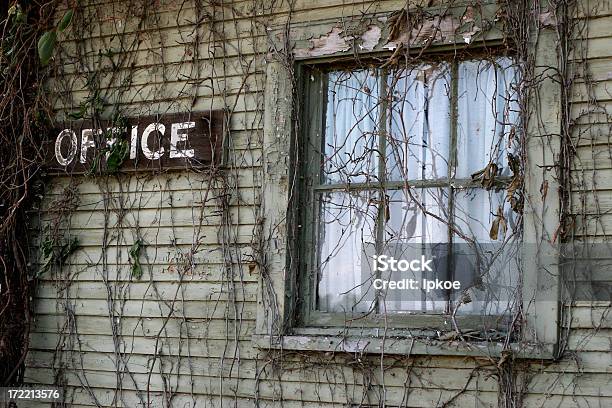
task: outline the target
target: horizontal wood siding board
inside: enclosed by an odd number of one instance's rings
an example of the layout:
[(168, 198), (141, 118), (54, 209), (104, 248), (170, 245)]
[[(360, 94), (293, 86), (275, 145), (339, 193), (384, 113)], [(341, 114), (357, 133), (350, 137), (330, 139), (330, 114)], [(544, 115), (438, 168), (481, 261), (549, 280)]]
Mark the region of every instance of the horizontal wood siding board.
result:
[[(167, 301), (157, 300), (127, 300), (121, 302), (123, 317), (165, 317), (172, 316), (188, 318), (226, 319), (237, 319), (236, 310), (222, 301), (205, 301), (193, 300), (176, 302), (171, 310)], [(71, 302), (71, 307), (75, 313), (84, 316), (103, 316), (108, 314), (108, 300), (90, 299), (79, 299)], [(66, 305), (42, 300), (37, 302), (34, 309), (37, 314), (48, 314), (52, 315), (64, 313)], [(243, 302), (238, 309), (242, 314), (242, 319), (247, 320), (254, 319), (256, 306), (256, 302)]]
[[(304, 378), (308, 371), (297, 371), (293, 377), (295, 381), (283, 381), (283, 387), (288, 393), (287, 400), (328, 403), (350, 403), (354, 399), (346, 396), (352, 396), (354, 392), (359, 394), (363, 384), (349, 382), (342, 388), (329, 387), (329, 383), (315, 378)], [(466, 372), (467, 377), (459, 381), (448, 372), (441, 372), (438, 379), (433, 378), (433, 373), (423, 372), (422, 381), (417, 381), (420, 377), (416, 375), (412, 377), (414, 381), (414, 392), (421, 390), (420, 394), (421, 398), (429, 395), (427, 402), (440, 397), (441, 385), (448, 384), (443, 395), (450, 397), (466, 384), (468, 391), (482, 393), (490, 397), (496, 394), (496, 390), (492, 391), (486, 389), (475, 391), (477, 384), (483, 384), (483, 389), (490, 383), (492, 389), (495, 385), (494, 381), (483, 376), (475, 377), (467, 384), (470, 374)], [(177, 376), (173, 374), (164, 376), (178, 386), (178, 390), (184, 393), (190, 392), (192, 380), (197, 389), (203, 390), (202, 394), (223, 395), (225, 388), (226, 395), (236, 395), (242, 398), (250, 397), (256, 380), (252, 378), (228, 378), (223, 381), (223, 387), (217, 377), (191, 376)], [(91, 382), (100, 387), (115, 389), (117, 378), (116, 373), (90, 370), (86, 370), (81, 373)], [(270, 397), (274, 396), (275, 378), (261, 380), (258, 385), (263, 396)], [(150, 379), (150, 391), (163, 391), (164, 380), (157, 375), (152, 375)], [(388, 404), (401, 404), (402, 394), (398, 389), (389, 394)], [(49, 375), (51, 370), (39, 368), (32, 380), (43, 382)], [(146, 384), (150, 377), (145, 373), (134, 373), (130, 376), (140, 384)], [(72, 371), (68, 378), (68, 385), (75, 386), (80, 386), (79, 378)], [(123, 390), (135, 390), (132, 380), (123, 381)], [(342, 381), (342, 376), (330, 370), (329, 377), (334, 376), (327, 381)], [(402, 377), (410, 376), (404, 372)], [(393, 390), (391, 383), (388, 387)]]
[[(170, 318), (160, 317), (127, 317), (121, 320), (121, 334), (130, 337), (151, 337), (161, 332), (165, 338), (183, 338), (188, 331), (194, 338), (220, 339), (232, 338), (236, 335), (239, 340), (249, 340), (254, 326), (254, 321), (248, 320), (233, 321), (219, 320), (210, 320), (204, 317), (187, 319), (179, 316)], [(85, 335), (112, 335), (111, 321), (109, 317), (99, 316), (76, 316), (76, 322), (79, 333)], [(41, 333), (53, 333), (63, 330), (66, 324), (66, 315), (40, 315), (35, 321), (33, 325), (34, 332)]]

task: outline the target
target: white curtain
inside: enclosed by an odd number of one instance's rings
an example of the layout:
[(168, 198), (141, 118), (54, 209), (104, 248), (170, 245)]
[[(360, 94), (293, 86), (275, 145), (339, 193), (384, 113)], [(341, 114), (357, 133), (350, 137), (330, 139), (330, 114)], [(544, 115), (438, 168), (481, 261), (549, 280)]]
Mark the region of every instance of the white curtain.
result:
[(444, 178), (448, 176), (448, 170), (450, 123), (450, 72), (446, 63), (436, 66), (423, 66), (396, 72), (387, 79), (392, 102), (390, 111), (387, 144), (387, 174), (389, 179), (394, 181)]
[[(516, 240), (510, 238), (516, 226), (514, 214), (506, 200), (505, 191), (495, 192), (478, 188), (461, 190), (455, 193), (454, 219), (456, 228), (476, 243), (468, 245), (465, 240), (457, 236), (454, 241), (461, 246), (454, 245), (456, 250), (472, 253), (478, 251), (480, 262), (476, 271), (458, 268), (455, 272), (456, 278), (462, 281), (471, 301), (460, 306), (458, 314), (480, 314), (484, 315), (501, 314), (508, 310), (512, 305), (518, 283), (519, 246), (516, 245)], [(490, 237), (491, 228), (497, 216), (498, 207), (502, 209), (503, 217), (507, 225), (507, 230), (499, 229), (497, 241)], [(476, 260), (472, 254), (469, 260)]]
[(378, 171), (378, 157), (376, 153), (378, 146), (378, 122), (379, 118), (378, 79), (375, 72), (362, 70), (358, 71), (340, 71), (328, 73), (328, 84), (325, 137), (324, 144), (324, 180), (327, 184), (342, 183), (360, 183), (377, 180)]
[(376, 218), (378, 214), (378, 209), (373, 192), (364, 191), (360, 193), (326, 193), (321, 196), (320, 213), (319, 260), (321, 274), (318, 289), (318, 307), (320, 311), (335, 312), (368, 312), (372, 306), (373, 293), (371, 287), (371, 282), (362, 279), (362, 262), (369, 262), (363, 255), (363, 248), (374, 245), (376, 233)]
[[(359, 193), (326, 193), (321, 196), (319, 211), (319, 246), (318, 259), (320, 271), (318, 290), (318, 307), (320, 311), (337, 312), (368, 312), (372, 304), (369, 290), (371, 282), (362, 282), (361, 271), (364, 246), (374, 246), (376, 228), (375, 224), (378, 213), (377, 193), (366, 191)], [(378, 168), (379, 78), (374, 70), (332, 72), (328, 74), (328, 84), (324, 150), (323, 182), (327, 184), (375, 182), (378, 178)]]
[[(389, 76), (388, 83), (392, 103), (390, 108), (387, 144), (387, 176), (391, 181), (440, 179), (448, 177), (451, 120), (450, 101), (450, 70), (447, 64), (425, 65), (396, 72)], [(395, 258), (424, 253), (425, 247), (418, 244), (435, 244), (448, 242), (448, 190), (435, 188), (427, 189), (412, 188), (408, 190), (388, 191), (388, 216), (385, 227), (385, 242), (391, 243), (383, 251), (392, 253), (400, 248), (410, 254), (395, 254)], [(427, 293), (422, 290), (395, 291), (381, 303), (382, 311), (443, 311), (447, 303), (441, 300), (440, 294)], [(394, 278), (406, 278), (421, 282), (423, 278), (435, 278), (434, 274), (420, 271), (395, 274)]]
[[(388, 243), (432, 244), (449, 242), (449, 188), (412, 188), (408, 190), (389, 190), (384, 194), (375, 190), (356, 193), (337, 192), (321, 194), (320, 198), (318, 259), (320, 270), (318, 290), (318, 310), (332, 312), (369, 312), (373, 305), (373, 290), (362, 274), (362, 268), (372, 261), (363, 255), (375, 245), (379, 205), (385, 205), (384, 239)], [(423, 66), (392, 75), (387, 82), (391, 103), (387, 120), (386, 178), (392, 180), (429, 180), (447, 177), (450, 152), (451, 115), (450, 108), (450, 69), (446, 64), (435, 66)], [(514, 88), (517, 72), (508, 58), (500, 58), (496, 64), (480, 61), (460, 62), (458, 72), (458, 109), (457, 178), (468, 178), (492, 161), (504, 168), (502, 175), (509, 175), (506, 154), (514, 151), (517, 141), (509, 143), (519, 116)], [(334, 72), (329, 74), (324, 147), (324, 184), (377, 182), (378, 178), (379, 122), (380, 118), (379, 79), (374, 72), (364, 70), (351, 72)], [(514, 227), (514, 215), (505, 200), (505, 193), (488, 192), (482, 189), (456, 190), (454, 201), (455, 228), (478, 243), (491, 244), (489, 232), (500, 206), (510, 230)], [(472, 289), (473, 301), (459, 308), (461, 313), (498, 313), (509, 306), (510, 292), (516, 287), (517, 279), (512, 259), (496, 258), (490, 272), (478, 289)], [(446, 305), (437, 294), (435, 299), (419, 291), (407, 291), (399, 298), (385, 299), (381, 306), (385, 311), (443, 311)], [(417, 279), (437, 277), (415, 273), (402, 277)], [(455, 234), (454, 242), (466, 242)]]
[(458, 118), (457, 127), (458, 131), (457, 152), (457, 178), (469, 178), (473, 174), (482, 169), (491, 161), (504, 168), (503, 175), (509, 175), (507, 167), (507, 153), (514, 151), (517, 140), (510, 144), (510, 136), (518, 118), (518, 109), (515, 90), (512, 85), (516, 82), (517, 71), (509, 58), (500, 58), (494, 63), (487, 61), (465, 61), (459, 64), (458, 73)]
[[(429, 259), (434, 259), (432, 250), (435, 244), (447, 244), (449, 239), (448, 222), (449, 218), (448, 209), (448, 190), (444, 188), (412, 188), (408, 190), (397, 190), (388, 192), (389, 201), (388, 218), (385, 227), (385, 242), (389, 243), (383, 249), (384, 253), (393, 255), (397, 259), (419, 259), (420, 255), (424, 255)], [(392, 296), (385, 297), (382, 305), (384, 311), (436, 311), (443, 312), (447, 303), (439, 293), (427, 293), (423, 290), (404, 290), (395, 292)], [(445, 279), (445, 276), (438, 276), (443, 270), (433, 268), (435, 272), (408, 271), (395, 274), (393, 279), (413, 279), (420, 283), (425, 278), (432, 280), (436, 278)]]
[[(458, 75), (458, 107), (457, 178), (470, 178), (472, 174), (483, 169), (492, 161), (501, 169), (501, 175), (510, 176), (507, 157), (508, 153), (515, 153), (518, 142), (517, 124), (519, 115), (516, 88), (518, 71), (509, 58), (500, 58), (494, 63), (487, 61), (466, 61), (459, 64)], [(459, 307), (459, 313), (500, 314), (508, 308), (518, 281), (517, 270), (517, 260), (510, 255), (517, 255), (510, 243), (502, 247), (504, 240), (511, 235), (515, 227), (515, 214), (505, 200), (505, 191), (497, 192), (479, 189), (456, 190), (454, 210), (455, 227), (464, 235), (477, 243), (474, 249), (482, 255), (481, 282), (469, 289), (470, 302)], [(490, 231), (500, 207), (508, 229), (505, 234), (500, 229), (497, 240), (490, 239)], [(468, 242), (458, 234), (453, 241), (460, 244)], [(461, 278), (465, 271), (458, 270), (455, 275)]]

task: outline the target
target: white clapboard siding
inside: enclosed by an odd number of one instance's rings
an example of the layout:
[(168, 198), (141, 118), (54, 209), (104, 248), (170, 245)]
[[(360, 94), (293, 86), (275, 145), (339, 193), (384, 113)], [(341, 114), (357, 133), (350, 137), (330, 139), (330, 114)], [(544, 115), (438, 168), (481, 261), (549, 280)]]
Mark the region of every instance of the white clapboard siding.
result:
[[(108, 115), (116, 105), (128, 116), (228, 108), (227, 161), (214, 179), (207, 171), (174, 171), (161, 174), (138, 173), (109, 177), (49, 176), (43, 201), (32, 211), (31, 246), (34, 250), (48, 234), (46, 228), (64, 214), (55, 231), (66, 239), (77, 238), (79, 247), (59, 270), (56, 266), (41, 274), (34, 296), (34, 314), (25, 381), (51, 385), (61, 362), (67, 400), (72, 407), (117, 406), (190, 407), (328, 408), (398, 406), (433, 408), (451, 400), (454, 407), (498, 407), (498, 362), (482, 358), (433, 356), (387, 357), (338, 354), (283, 352), (281, 361), (254, 346), (251, 340), (257, 316), (260, 266), (256, 234), (266, 215), (261, 213), (263, 95), (268, 55), (271, 29), (279, 29), (291, 18), (291, 35), (314, 39), (320, 35), (309, 22), (329, 20), (329, 31), (350, 16), (364, 16), (364, 27), (371, 23), (367, 14), (400, 10), (408, 2), (395, 0), (352, 2), (325, 0), (296, 0), (290, 10), (287, 3), (245, 0), (212, 3), (196, 11), (193, 1), (160, 0), (139, 28), (139, 7), (122, 0), (86, 0), (82, 18), (92, 22), (91, 30), (68, 30), (59, 37), (68, 62), (50, 76), (48, 87), (59, 96), (53, 107), (58, 119), (64, 119), (93, 93), (85, 84), (96, 71)], [(576, 216), (577, 239), (604, 243), (612, 232), (612, 46), (612, 7), (609, 0), (590, 2), (579, 0), (575, 17), (589, 41), (577, 40), (571, 63), (578, 76), (569, 94), (572, 138), (577, 150), (572, 162), (571, 212)], [(565, 308), (568, 352), (559, 362), (529, 361), (531, 375), (522, 401), (525, 407), (612, 406), (612, 316), (610, 304), (579, 302)], [(130, 249), (137, 239), (144, 240), (139, 257), (144, 275), (133, 277)], [(604, 266), (587, 277), (601, 281), (612, 280)], [(445, 5), (445, 1), (410, 0), (408, 6)], [(88, 52), (82, 64), (75, 62), (77, 43)], [(72, 196), (76, 197), (69, 212), (58, 211)], [(129, 64), (113, 72), (109, 69), (124, 58)], [(40, 253), (33, 255), (32, 265), (38, 269), (42, 261)], [(195, 27), (196, 16), (207, 16)], [(61, 4), (58, 17), (66, 10)]]

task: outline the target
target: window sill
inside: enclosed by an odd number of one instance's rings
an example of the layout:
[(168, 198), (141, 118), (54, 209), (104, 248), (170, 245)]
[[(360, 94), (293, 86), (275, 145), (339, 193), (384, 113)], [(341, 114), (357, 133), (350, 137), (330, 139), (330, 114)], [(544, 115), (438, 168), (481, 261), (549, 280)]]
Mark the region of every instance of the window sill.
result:
[[(469, 342), (430, 340), (414, 338), (405, 338), (342, 336), (289, 335), (283, 336), (255, 335), (251, 338), (256, 347), (265, 350), (293, 350), (367, 354), (412, 355), (468, 356), (479, 357), (500, 357), (503, 353), (503, 345), (499, 343), (487, 342)], [(516, 358), (545, 360), (554, 358), (555, 346), (551, 344), (533, 344), (511, 343), (510, 348)]]

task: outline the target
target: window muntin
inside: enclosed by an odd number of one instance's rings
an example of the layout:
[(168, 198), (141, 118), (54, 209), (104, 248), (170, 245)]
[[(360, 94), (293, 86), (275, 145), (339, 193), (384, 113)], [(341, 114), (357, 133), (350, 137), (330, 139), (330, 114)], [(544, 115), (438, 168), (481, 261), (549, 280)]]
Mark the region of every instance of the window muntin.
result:
[[(478, 245), (492, 242), (490, 231), (492, 223), (501, 213), (508, 228), (503, 240), (511, 241), (520, 222), (507, 203), (505, 191), (488, 191), (470, 177), (493, 162), (500, 170), (497, 175), (501, 182), (512, 174), (507, 165), (507, 155), (518, 151), (516, 128), (519, 117), (516, 95), (517, 71), (511, 59), (503, 57), (494, 61), (474, 60), (443, 62), (402, 69), (384, 69), (330, 70), (319, 75), (324, 101), (321, 131), (311, 131), (311, 153), (320, 157), (321, 171), (311, 182), (313, 188), (311, 214), (305, 215), (314, 218), (312, 235), (304, 237), (315, 241), (314, 250), (306, 256), (314, 301), (304, 303), (317, 312), (372, 316), (389, 312), (451, 313), (461, 299), (450, 295), (442, 300), (414, 292), (395, 300), (383, 299), (361, 275), (362, 264), (371, 262), (365, 255), (365, 247), (379, 253), (385, 246), (395, 242), (422, 244), (474, 242)], [(476, 286), (488, 288), (471, 294), (470, 302), (456, 310), (461, 314), (501, 314), (512, 306), (510, 294), (516, 292), (518, 260), (495, 256), (488, 263), (488, 272)], [(414, 279), (422, 279), (425, 275), (414, 273)]]

